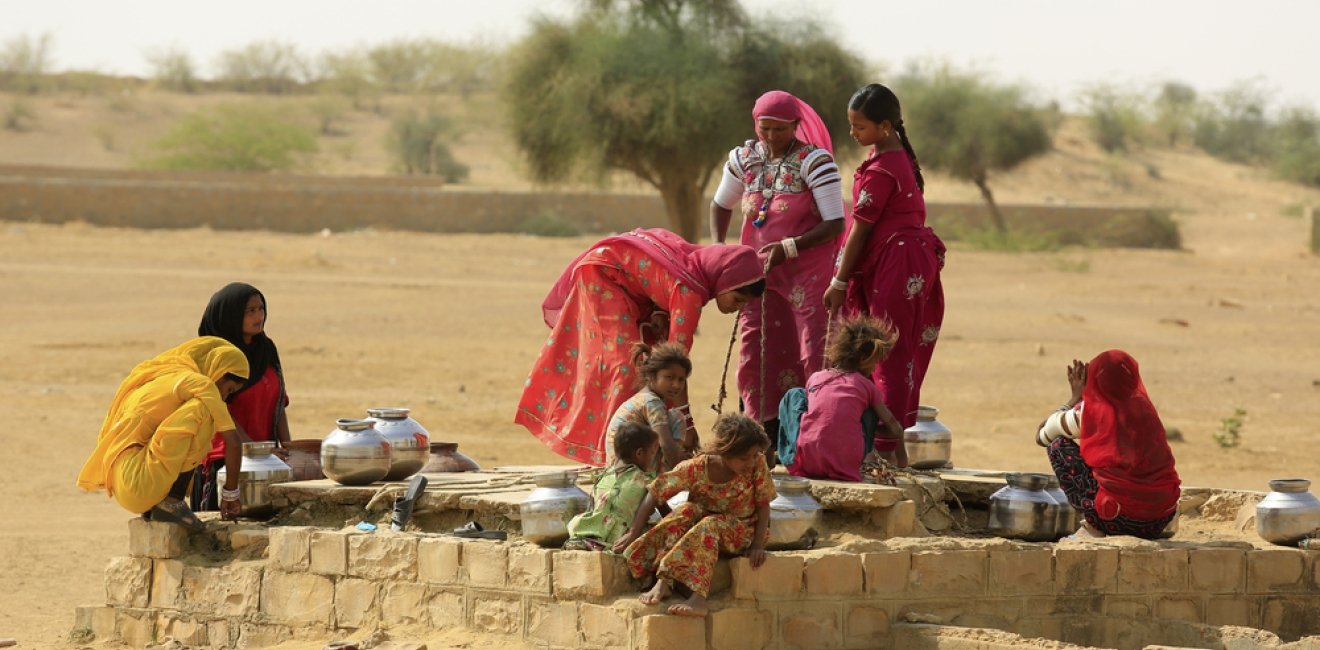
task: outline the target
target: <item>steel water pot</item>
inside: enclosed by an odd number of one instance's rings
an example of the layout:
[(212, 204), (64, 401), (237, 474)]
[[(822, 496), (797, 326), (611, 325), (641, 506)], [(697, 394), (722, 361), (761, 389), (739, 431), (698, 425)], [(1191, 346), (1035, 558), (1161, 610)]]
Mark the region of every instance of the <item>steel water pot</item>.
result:
[(442, 473), (480, 471), (480, 467), (473, 459), (458, 451), (458, 443), (446, 442), (430, 442), (430, 453), (427, 463), (422, 469), (421, 473)]
[(1050, 476), (1046, 474), (1030, 473), (1010, 473), (1005, 476), (1007, 485), (991, 495), (988, 531), (996, 536), (1027, 541), (1049, 541), (1058, 538), (1059, 505), (1046, 490)]
[(820, 534), (822, 515), (822, 507), (810, 493), (810, 481), (805, 478), (789, 476), (775, 476), (774, 481), (777, 496), (769, 505), (770, 510), (769, 535), (766, 548), (772, 550), (807, 549), (814, 546)]
[(388, 474), (391, 466), (391, 445), (374, 427), (374, 422), (367, 420), (341, 419), (337, 421), (338, 427), (327, 435), (322, 442), (321, 449), (322, 470), (327, 477), (343, 485), (367, 485), (382, 479)]
[(291, 440), (286, 446), (289, 453), (287, 464), (293, 469), (295, 481), (316, 480), (325, 478), (321, 465), (320, 453), (322, 441), (318, 439)]
[(1308, 479), (1292, 478), (1272, 480), (1268, 483), (1272, 491), (1256, 505), (1256, 529), (1261, 538), (1274, 544), (1285, 545), (1295, 545), (1303, 539), (1315, 535), (1320, 528), (1320, 500), (1308, 491), (1311, 483)]
[(1075, 533), (1080, 525), (1080, 514), (1069, 502), (1066, 494), (1060, 487), (1057, 477), (1050, 476), (1047, 483), (1046, 491), (1057, 504), (1056, 529), (1056, 539)]
[(567, 472), (553, 472), (532, 477), (537, 487), (520, 504), (519, 510), (523, 537), (529, 541), (544, 547), (558, 547), (568, 539), (567, 523), (576, 515), (591, 510), (592, 504), (591, 497), (574, 483), (574, 474)]
[(933, 469), (946, 466), (951, 459), (951, 444), (952, 438), (950, 430), (936, 419), (940, 411), (935, 406), (919, 406), (915, 424), (904, 431), (904, 443), (908, 458), (909, 467), (916, 469)]
[(396, 481), (405, 479), (419, 472), (426, 464), (429, 458), (430, 435), (423, 426), (410, 416), (410, 410), (406, 408), (368, 408), (369, 420), (374, 421), (376, 430), (389, 441), (392, 449), (390, 470), (383, 479), (387, 481)]
[[(273, 514), (269, 489), (271, 485), (294, 480), (293, 470), (273, 453), (275, 446), (275, 441), (243, 443), (243, 453), (238, 480), (241, 506), (240, 515), (247, 517), (261, 517)], [(229, 468), (221, 466), (216, 475), (217, 485), (224, 485)]]

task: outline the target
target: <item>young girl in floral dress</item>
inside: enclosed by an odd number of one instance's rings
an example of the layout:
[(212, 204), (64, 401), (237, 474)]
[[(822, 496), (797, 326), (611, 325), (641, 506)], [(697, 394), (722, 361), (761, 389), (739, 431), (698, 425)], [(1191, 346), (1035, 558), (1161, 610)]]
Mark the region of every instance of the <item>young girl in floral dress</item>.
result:
[(629, 421), (622, 424), (612, 435), (612, 454), (615, 460), (598, 479), (593, 490), (595, 503), (592, 511), (575, 516), (567, 526), (570, 538), (564, 545), (565, 550), (603, 550), (609, 548), (628, 531), (634, 515), (647, 494), (649, 484), (655, 477), (654, 468), (660, 454), (660, 437), (655, 430), (642, 423)]
[(873, 318), (862, 316), (839, 323), (827, 352), (830, 367), (814, 374), (806, 381), (807, 409), (801, 419), (793, 462), (788, 468), (790, 474), (807, 478), (861, 481), (861, 464), (869, 450), (862, 418), (867, 411), (873, 412), (881, 424), (873, 446), (886, 460), (900, 467), (906, 466), (907, 460), (902, 441), (903, 429), (883, 402), (881, 392), (871, 376), (875, 368), (893, 348), (897, 336), (892, 327)]
[[(706, 599), (719, 553), (747, 555), (754, 569), (764, 564), (769, 521), (769, 504), (777, 495), (763, 456), (770, 443), (762, 425), (740, 414), (722, 415), (714, 424), (714, 441), (704, 453), (682, 463), (652, 482), (627, 534), (616, 543), (613, 550), (624, 554), (633, 577), (657, 576), (655, 586), (640, 597), (643, 604), (657, 604), (670, 596), (677, 582), (692, 592), (689, 598), (668, 608), (670, 615), (705, 616), (708, 609)], [(685, 489), (689, 498), (647, 532), (642, 532), (651, 513), (657, 506)]]
[[(692, 370), (691, 362), (682, 346), (674, 343), (663, 343), (653, 347), (638, 342), (634, 345), (632, 360), (641, 389), (615, 411), (606, 430), (606, 466), (612, 466), (617, 459), (614, 442), (617, 431), (627, 423), (643, 423), (658, 433), (662, 455), (654, 458), (657, 464), (642, 466), (649, 471), (665, 471), (671, 469), (680, 461), (690, 457), (698, 444), (697, 433), (690, 414), (687, 395), (686, 382)], [(667, 404), (674, 404), (675, 408), (669, 408)]]

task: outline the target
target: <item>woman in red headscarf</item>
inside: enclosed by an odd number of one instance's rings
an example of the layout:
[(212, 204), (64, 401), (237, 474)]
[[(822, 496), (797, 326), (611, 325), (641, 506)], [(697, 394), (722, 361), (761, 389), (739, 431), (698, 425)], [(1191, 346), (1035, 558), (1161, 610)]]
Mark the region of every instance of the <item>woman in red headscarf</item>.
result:
[(753, 109), (756, 138), (732, 150), (710, 208), (710, 228), (713, 241), (724, 242), (735, 206), (742, 219), (740, 242), (756, 249), (767, 258), (766, 295), (750, 303), (740, 316), (741, 350), (737, 374), (738, 389), (745, 415), (764, 424), (777, 449), (779, 401), (790, 388), (803, 386), (808, 376), (822, 368), (829, 317), (819, 298), (829, 285), (844, 217), (839, 170), (832, 156), (832, 142), (823, 121), (809, 105), (787, 92), (775, 90), (760, 96)]
[(639, 229), (599, 241), (575, 259), (565, 270), (542, 304), (543, 318), (552, 331), (525, 384), (515, 419), (555, 452), (573, 460), (598, 466), (605, 463), (604, 437), (609, 420), (616, 408), (638, 390), (631, 355), (633, 345), (645, 338), (647, 343), (673, 341), (690, 350), (703, 306), (713, 299), (722, 313), (734, 313), (765, 290), (763, 265), (755, 250), (744, 246), (700, 246), (688, 243), (678, 235), (662, 229)]
[(1050, 462), (1071, 505), (1083, 515), (1085, 533), (1093, 536), (1129, 535), (1150, 539), (1158, 538), (1177, 513), (1180, 482), (1162, 422), (1141, 381), (1136, 360), (1122, 350), (1108, 350), (1085, 364), (1075, 359), (1067, 372), (1073, 397), (1043, 424), (1037, 434), (1037, 443), (1047, 447)]

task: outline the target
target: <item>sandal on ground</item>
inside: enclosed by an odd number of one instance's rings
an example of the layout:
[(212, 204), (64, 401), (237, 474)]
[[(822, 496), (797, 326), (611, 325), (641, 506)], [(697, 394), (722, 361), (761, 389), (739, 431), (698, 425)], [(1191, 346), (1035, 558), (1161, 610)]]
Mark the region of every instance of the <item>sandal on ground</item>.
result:
[(177, 524), (193, 532), (204, 532), (206, 528), (205, 524), (192, 512), (182, 500), (167, 498), (155, 506), (147, 514), (150, 521), (164, 522)]
[(472, 521), (459, 528), (454, 529), (449, 535), (466, 538), (478, 539), (507, 540), (507, 533), (500, 531), (486, 531), (478, 522)]

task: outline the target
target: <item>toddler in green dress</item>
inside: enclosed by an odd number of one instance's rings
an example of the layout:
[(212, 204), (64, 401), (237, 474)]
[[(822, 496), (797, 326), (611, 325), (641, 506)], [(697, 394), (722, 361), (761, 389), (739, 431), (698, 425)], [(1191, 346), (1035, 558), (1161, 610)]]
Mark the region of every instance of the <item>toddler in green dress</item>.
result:
[(649, 426), (636, 422), (627, 422), (620, 426), (613, 438), (614, 463), (605, 469), (593, 488), (594, 506), (591, 511), (577, 515), (568, 524), (569, 539), (562, 547), (567, 550), (603, 550), (609, 548), (628, 531), (638, 508), (647, 495), (647, 487), (656, 475), (651, 471), (660, 452), (659, 435)]

